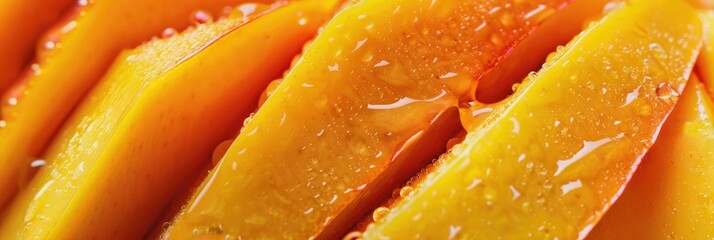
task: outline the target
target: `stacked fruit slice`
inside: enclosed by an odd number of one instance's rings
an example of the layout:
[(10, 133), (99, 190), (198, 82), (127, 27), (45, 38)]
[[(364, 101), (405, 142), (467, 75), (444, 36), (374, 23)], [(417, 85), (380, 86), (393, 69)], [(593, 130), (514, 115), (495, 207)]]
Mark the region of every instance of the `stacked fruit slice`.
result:
[[(713, 162), (710, 158), (711, 102), (705, 90), (713, 84), (714, 40), (714, 16), (682, 0), (434, 0), (363, 0), (358, 2), (333, 0), (281, 0), (270, 4), (234, 1), (149, 0), (126, 3), (96, 0), (86, 2), (38, 42), (47, 49), (38, 51), (26, 77), (19, 78), (5, 95), (0, 122), (0, 188), (0, 204), (13, 198), (0, 215), (0, 239), (135, 239), (139, 238), (198, 239), (412, 239), (575, 238), (652, 237), (712, 237), (714, 205), (710, 198)], [(6, 59), (17, 70), (31, 54), (20, 48)], [(48, 15), (31, 30), (37, 32), (56, 16)], [(190, 12), (195, 25), (180, 33), (173, 28), (185, 28)], [(162, 34), (133, 49), (125, 51), (165, 29)], [(212, 16), (225, 6), (224, 15), (214, 22)], [(35, 35), (29, 33), (17, 44), (26, 44)]]

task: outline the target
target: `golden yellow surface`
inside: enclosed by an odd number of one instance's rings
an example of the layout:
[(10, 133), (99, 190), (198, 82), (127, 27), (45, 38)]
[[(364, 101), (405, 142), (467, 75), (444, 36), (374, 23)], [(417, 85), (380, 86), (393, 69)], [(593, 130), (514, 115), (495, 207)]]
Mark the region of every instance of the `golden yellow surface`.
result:
[(588, 238), (597, 239), (714, 239), (714, 164), (714, 105), (704, 86), (695, 77), (690, 82), (681, 97), (674, 111), (665, 123), (657, 141), (644, 159), (621, 197), (605, 215)]
[[(36, 63), (26, 71), (32, 71), (6, 94), (0, 101), (0, 162), (0, 206), (4, 205), (18, 189), (17, 185), (19, 173), (30, 165), (33, 160), (39, 158), (63, 122), (86, 94), (101, 78), (112, 62), (123, 49), (134, 47), (154, 36), (160, 35), (165, 28), (170, 27), (182, 29), (191, 24), (191, 13), (195, 10), (202, 9), (210, 13), (218, 13), (226, 6), (243, 2), (245, 0), (224, 0), (210, 1), (188, 0), (134, 0), (128, 1), (106, 0), (81, 1), (86, 4), (75, 12), (76, 16), (58, 23), (58, 28), (47, 34), (57, 39), (50, 39), (52, 47), (47, 49), (38, 47)], [(40, 46), (45, 46), (48, 42), (42, 42)]]
[(250, 239), (295, 238), (338, 238), (371, 207), (368, 203), (377, 201), (393, 190), (395, 179), (408, 178), (415, 172), (405, 171), (427, 163), (431, 156), (419, 162), (407, 157), (413, 143), (418, 141), (443, 111), (458, 105), (460, 98), (469, 99), (476, 80), (491, 68), (533, 29), (570, 1), (558, 0), (538, 0), (534, 1), (500, 0), (491, 1), (475, 0), (364, 0), (340, 12), (325, 28), (254, 117), (248, 123), (222, 160), (197, 191), (166, 233), (169, 239), (242, 237)]
[(696, 69), (701, 79), (709, 93), (710, 94), (714, 93), (714, 12), (710, 11), (700, 11), (700, 17), (705, 27), (704, 43), (696, 67)]
[(412, 192), (396, 203), (392, 209), (379, 208), (374, 215), (377, 221), (364, 232), (365, 239), (526, 239), (574, 239), (584, 237), (616, 198), (646, 151), (652, 144), (664, 119), (673, 109), (677, 99), (677, 93), (683, 89), (701, 45), (702, 27), (695, 10), (684, 2), (676, 0), (632, 0), (592, 25), (566, 47), (562, 48), (548, 60), (540, 72), (529, 77), (508, 100), (496, 109), (483, 125), (468, 134), (464, 143), (456, 146), (438, 162), (432, 171), (412, 185)]
[[(195, 171), (200, 171), (213, 152), (214, 147), (237, 131), (245, 117), (255, 108), (261, 90), (285, 70), (306, 41), (314, 36), (318, 27), (331, 16), (336, 2), (315, 1), (290, 3), (265, 13), (271, 7), (260, 4), (245, 4), (237, 8), (233, 18), (206, 25), (201, 25), (181, 35), (153, 41), (134, 50), (124, 52), (99, 87), (93, 91), (70, 120), (45, 156), (48, 163), (11, 205), (8, 214), (0, 226), (0, 239), (137, 239), (143, 236), (160, 216), (165, 207)], [(240, 14), (255, 11), (244, 19)]]

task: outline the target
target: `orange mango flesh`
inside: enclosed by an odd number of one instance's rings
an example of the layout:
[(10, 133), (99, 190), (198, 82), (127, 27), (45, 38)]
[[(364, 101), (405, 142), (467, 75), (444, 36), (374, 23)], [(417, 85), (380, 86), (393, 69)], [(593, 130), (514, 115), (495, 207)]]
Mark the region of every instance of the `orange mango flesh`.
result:
[(703, 47), (698, 61), (696, 67), (697, 72), (701, 78), (707, 89), (710, 94), (714, 93), (714, 12), (708, 11), (703, 11), (700, 13), (700, 17), (705, 27), (705, 38)]
[[(440, 114), (450, 107), (457, 106), (461, 98), (468, 98), (475, 82), (479, 78), (540, 23), (571, 1), (526, 1), (400, 0), (394, 1), (364, 0), (344, 10), (329, 23), (235, 141), (223, 159), (197, 191), (166, 233), (168, 239), (182, 239), (196, 237), (295, 238), (336, 238), (369, 209), (359, 203), (371, 202), (388, 194), (394, 186), (386, 186), (376, 180), (388, 173), (398, 173), (395, 177), (406, 179), (414, 172), (397, 172), (394, 168), (417, 169), (432, 159), (409, 159), (411, 145), (419, 141), (432, 124), (440, 122)], [(436, 147), (431, 154), (438, 155), (441, 150)]]
[[(273, 79), (280, 76), (303, 45), (332, 14), (336, 1), (316, 1), (289, 3), (244, 24), (242, 18), (234, 18), (203, 26), (182, 35), (155, 41), (123, 54), (102, 83), (69, 121), (56, 142), (49, 149), (45, 159), (50, 163), (41, 170), (26, 190), (20, 193), (1, 226), (0, 239), (138, 239), (148, 232), (152, 224), (159, 219), (164, 208), (181, 189), (181, 185), (202, 168), (216, 145), (228, 138), (241, 126), (242, 121), (255, 107), (261, 90)], [(244, 9), (266, 9), (254, 4), (246, 4)], [(241, 68), (226, 67), (233, 65)]]
[[(566, 47), (562, 48), (547, 62), (539, 73), (529, 77), (519, 89), (487, 118), (482, 126), (470, 132), (463, 143), (456, 146), (439, 160), (431, 172), (417, 181), (411, 194), (398, 201), (391, 210), (380, 208), (375, 213), (376, 222), (367, 228), (363, 236), (367, 239), (490, 239), (503, 238), (568, 239), (583, 238), (617, 197), (656, 136), (663, 121), (674, 107), (678, 90), (682, 90), (694, 64), (701, 43), (702, 27), (694, 9), (684, 2), (668, 0), (635, 0), (623, 5), (587, 29)], [(661, 18), (666, 13), (671, 17)]]
[[(55, 31), (48, 33), (46, 38), (53, 43), (52, 49), (37, 52), (37, 64), (32, 64), (32, 72), (5, 93), (0, 105), (0, 166), (0, 207), (17, 191), (18, 172), (29, 166), (31, 161), (41, 155), (50, 140), (82, 98), (101, 77), (122, 49), (133, 47), (158, 34), (167, 27), (181, 29), (191, 24), (191, 12), (197, 9), (203, 9), (210, 13), (218, 13), (227, 5), (243, 2), (243, 0), (200, 1), (192, 0), (136, 0), (130, 1), (88, 1), (87, 5), (76, 10), (76, 17), (60, 23)], [(41, 47), (48, 44), (40, 42)]]
[(0, 92), (2, 92), (12, 84), (20, 74), (22, 69), (28, 62), (34, 50), (35, 44), (42, 33), (50, 27), (53, 22), (60, 18), (70, 5), (77, 1), (69, 0), (32, 0), (14, 1), (8, 0), (0, 2), (0, 33), (3, 37), (0, 38), (0, 53), (2, 53), (2, 58), (0, 58)]
[(476, 92), (476, 99), (483, 103), (492, 103), (500, 101), (513, 92), (513, 85), (504, 84), (504, 79), (521, 80), (531, 72), (539, 70), (547, 56), (555, 50), (557, 46), (565, 45), (576, 35), (582, 31), (587, 23), (599, 19), (621, 0), (582, 0), (574, 2), (568, 7), (554, 16), (537, 29), (526, 39), (511, 51), (510, 55), (500, 63), (480, 80)]
[(675, 109), (664, 125), (658, 139), (639, 167), (632, 180), (620, 198), (605, 215), (588, 238), (595, 239), (714, 239), (714, 197), (714, 158), (714, 104), (698, 79), (694, 78), (690, 82), (681, 97)]

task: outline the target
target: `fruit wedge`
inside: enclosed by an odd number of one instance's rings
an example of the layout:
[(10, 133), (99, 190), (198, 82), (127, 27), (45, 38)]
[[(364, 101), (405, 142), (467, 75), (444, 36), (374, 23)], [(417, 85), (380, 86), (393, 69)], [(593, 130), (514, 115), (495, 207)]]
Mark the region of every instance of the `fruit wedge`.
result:
[(705, 27), (705, 38), (703, 47), (698, 61), (696, 67), (698, 73), (710, 94), (714, 93), (714, 12), (707, 11), (703, 11), (699, 14)]
[[(45, 156), (48, 163), (13, 203), (6, 218), (0, 227), (0, 239), (140, 239), (160, 216), (165, 207), (197, 171), (201, 171), (216, 145), (238, 131), (243, 119), (254, 110), (261, 91), (271, 80), (280, 77), (307, 40), (312, 39), (318, 28), (332, 15), (338, 1), (311, 0), (294, 2), (271, 6), (248, 4), (240, 6), (230, 19), (199, 27), (181, 35), (154, 41), (123, 54), (97, 89), (93, 91), (70, 120)], [(254, 19), (244, 24), (242, 12), (256, 11)]]
[(476, 81), (534, 29), (540, 24), (571, 1), (562, 1), (398, 0), (394, 1), (364, 0), (344, 10), (332, 20), (253, 118), (165, 234), (170, 239), (183, 239), (197, 237), (290, 238), (337, 238), (371, 208), (370, 204), (377, 202), (444, 150), (449, 135), (458, 132), (458, 115), (449, 109), (458, 105), (460, 99), (470, 99)]
[[(197, 22), (211, 21), (208, 13), (217, 13), (226, 6), (245, 1), (236, 0), (199, 1), (195, 0), (158, 0), (98, 1), (84, 1), (87, 5), (76, 11), (76, 16), (59, 25), (55, 32), (48, 33), (47, 38), (50, 44), (44, 43), (40, 46), (51, 46), (52, 50), (38, 52), (38, 63), (32, 65), (33, 72), (6, 93), (0, 104), (0, 166), (0, 207), (17, 191), (18, 173), (24, 168), (29, 168), (31, 161), (39, 157), (52, 137), (83, 97), (101, 77), (122, 49), (133, 47), (158, 34), (167, 27), (182, 29), (191, 23), (190, 12), (200, 8), (207, 10), (197, 12), (194, 17)], [(265, 2), (269, 0), (258, 0), (255, 2)]]
[(31, 58), (35, 44), (42, 33), (48, 29), (54, 21), (61, 17), (64, 12), (76, 1), (70, 0), (28, 0), (16, 1), (8, 0), (0, 2), (0, 37), (0, 53), (2, 53), (2, 57), (0, 57), (0, 92), (3, 92), (19, 76), (21, 71)]
[(620, 198), (612, 207), (594, 229), (588, 239), (714, 239), (714, 174), (714, 106), (704, 86), (696, 78), (691, 80), (681, 97), (674, 111), (665, 124), (656, 142), (639, 167), (632, 180)]
[(377, 221), (364, 232), (365, 239), (523, 239), (570, 239), (583, 238), (617, 197), (635, 169), (641, 158), (651, 145), (661, 125), (676, 103), (678, 91), (682, 89), (689, 76), (701, 44), (702, 27), (694, 9), (684, 2), (677, 0), (634, 0), (622, 5), (586, 30), (567, 46), (555, 53), (540, 72), (529, 77), (522, 86), (485, 120), (485, 124), (471, 131), (463, 142), (441, 158), (430, 172), (412, 185), (412, 193), (397, 202), (391, 210), (379, 208), (375, 213)]

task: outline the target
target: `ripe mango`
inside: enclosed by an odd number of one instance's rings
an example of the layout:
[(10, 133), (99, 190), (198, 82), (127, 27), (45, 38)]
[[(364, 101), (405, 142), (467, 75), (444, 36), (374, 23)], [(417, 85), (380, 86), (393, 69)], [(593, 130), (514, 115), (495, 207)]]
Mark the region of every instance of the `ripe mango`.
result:
[[(58, 129), (87, 92), (98, 82), (112, 62), (123, 49), (134, 47), (154, 36), (158, 35), (167, 27), (182, 29), (191, 24), (191, 12), (200, 9), (206, 10), (195, 12), (194, 22), (210, 21), (209, 13), (217, 13), (227, 6), (245, 1), (235, 0), (203, 1), (199, 0), (148, 0), (114, 1), (97, 0), (89, 1), (76, 11), (76, 16), (58, 24), (54, 32), (46, 33), (53, 49), (39, 52), (35, 63), (30, 66), (32, 72), (9, 89), (0, 103), (0, 166), (0, 207), (17, 191), (19, 173), (28, 168), (32, 161), (39, 158)], [(270, 0), (258, 0), (255, 2), (266, 2)], [(39, 43), (42, 47), (48, 43)]]
[[(261, 91), (272, 80), (281, 75), (304, 44), (333, 13), (336, 1), (315, 0), (264, 6), (260, 4), (247, 4), (239, 6), (234, 17), (211, 24), (199, 26), (183, 34), (150, 42), (134, 50), (124, 52), (99, 86), (90, 95), (68, 122), (45, 156), (47, 164), (13, 203), (0, 227), (0, 239), (138, 239), (148, 232), (155, 221), (159, 219), (164, 208), (197, 171), (201, 170), (217, 145), (237, 131), (245, 117), (254, 110)], [(255, 12), (249, 16), (241, 17), (241, 13)]]
[(714, 199), (710, 196), (714, 195), (714, 111), (714, 105), (704, 86), (694, 77), (686, 87), (675, 109), (664, 125), (662, 131), (654, 145), (643, 160), (623, 194), (596, 226), (588, 239), (611, 239), (615, 238), (638, 239), (714, 239)]
[(0, 40), (0, 53), (2, 53), (2, 57), (0, 57), (0, 92), (4, 92), (19, 76), (23, 68), (31, 58), (35, 45), (42, 33), (46, 30), (69, 9), (72, 3), (77, 2), (70, 0), (32, 0), (14, 1), (9, 0), (0, 2), (0, 35), (3, 36)]
[[(461, 98), (472, 99), (474, 84), (535, 28), (571, 1), (546, 1), (409, 0), (364, 0), (340, 12), (325, 28), (245, 127), (224, 157), (193, 196), (165, 234), (168, 239), (241, 237), (246, 238), (339, 238), (362, 215), (392, 190), (444, 150), (447, 140), (458, 131), (458, 116), (447, 109), (457, 106)], [(435, 136), (436, 142), (426, 137), (434, 125), (449, 134)], [(414, 149), (425, 151), (414, 155)]]
[[(674, 107), (678, 96), (690, 74), (702, 42), (702, 27), (695, 10), (684, 2), (676, 0), (633, 0), (623, 4), (599, 21), (594, 23), (567, 46), (559, 49), (537, 74), (530, 75), (514, 94), (494, 109), (483, 125), (472, 130), (462, 144), (456, 146), (439, 160), (431, 171), (411, 185), (411, 194), (397, 201), (391, 209), (380, 208), (375, 211), (376, 222), (364, 232), (364, 239), (416, 239), (489, 239), (504, 238), (569, 239), (584, 238), (619, 195), (642, 157), (652, 144), (662, 124)], [(671, 17), (660, 17), (666, 13)]]

